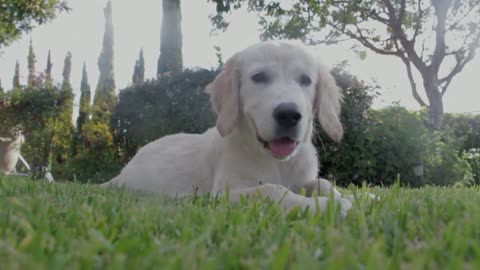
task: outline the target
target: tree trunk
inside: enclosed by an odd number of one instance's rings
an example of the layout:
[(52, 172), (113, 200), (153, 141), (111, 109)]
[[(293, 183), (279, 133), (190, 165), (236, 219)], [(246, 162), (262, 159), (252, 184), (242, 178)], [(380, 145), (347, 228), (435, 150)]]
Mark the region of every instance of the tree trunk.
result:
[(163, 7), (163, 14), (161, 32), (161, 42), (160, 55), (157, 68), (157, 75), (160, 76), (168, 72), (176, 73), (182, 71), (183, 66), (182, 51), (182, 41), (181, 18), (181, 13), (180, 0), (163, 0), (162, 9)]
[(428, 100), (429, 100), (429, 119), (428, 123), (430, 127), (434, 130), (441, 130), (443, 123), (443, 104), (442, 95), (439, 88), (438, 80), (434, 76), (424, 77), (424, 85)]

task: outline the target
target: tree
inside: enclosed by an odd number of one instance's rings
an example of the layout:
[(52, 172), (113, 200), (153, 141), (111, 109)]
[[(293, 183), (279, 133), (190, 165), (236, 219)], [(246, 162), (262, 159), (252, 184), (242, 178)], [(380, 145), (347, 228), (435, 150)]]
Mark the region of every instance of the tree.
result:
[[(68, 95), (73, 97), (73, 90), (71, 85), (70, 80), (72, 65), (72, 56), (71, 52), (67, 52), (64, 61), (64, 65), (62, 74), (63, 78), (62, 87), (61, 85), (61, 90), (69, 93)], [(66, 112), (69, 116), (70, 117), (68, 122), (71, 123), (71, 119), (73, 112), (73, 98), (71, 101), (71, 106), (66, 108)]]
[(82, 133), (83, 145), (73, 162), (75, 165), (74, 173), (86, 179), (104, 179), (107, 177), (112, 177), (114, 173), (118, 173), (118, 168), (111, 168), (110, 174), (98, 176), (98, 172), (110, 167), (115, 164), (114, 157), (115, 153), (113, 145), (113, 140), (110, 121), (112, 113), (117, 103), (117, 97), (115, 91), (114, 68), (114, 30), (112, 20), (112, 5), (110, 0), (104, 10), (105, 20), (105, 30), (103, 40), (103, 47), (97, 63), (100, 71), (98, 82), (94, 97), (93, 105), (91, 109), (92, 113), (92, 117), (82, 125)]
[(45, 84), (47, 88), (52, 86), (53, 84), (52, 73), (51, 75), (53, 65), (51, 61), (51, 53), (49, 49), (47, 60), (47, 64), (45, 72)]
[(53, 141), (53, 156), (55, 157), (54, 168), (54, 172), (64, 171), (63, 166), (69, 158), (72, 150), (72, 143), (74, 128), (72, 120), (73, 108), (73, 90), (70, 81), (72, 62), (72, 54), (68, 51), (65, 57), (62, 75), (63, 75), (63, 80), (60, 91), (65, 93), (64, 94), (67, 98), (61, 108), (60, 115), (52, 123), (54, 132)]
[(78, 133), (81, 138), (82, 136), (82, 129), (83, 125), (87, 122), (89, 114), (90, 108), (90, 103), (91, 95), (90, 86), (88, 82), (88, 78), (85, 61), (83, 67), (81, 83), (80, 90), (81, 94), (80, 98), (80, 102), (79, 115), (77, 119), (77, 133)]
[(161, 76), (166, 73), (176, 73), (182, 71), (183, 66), (182, 49), (181, 13), (181, 9), (180, 0), (163, 0), (162, 4), (163, 12), (161, 32), (161, 42), (160, 55), (157, 68), (157, 76)]
[[(422, 106), (429, 108), (429, 124), (434, 129), (441, 129), (443, 121), (443, 97), (454, 77), (474, 58), (476, 49), (480, 42), (480, 1), (476, 0), (455, 1), (451, 0), (422, 1), (418, 0), (407, 1), (403, 0), (333, 1), (295, 1), (287, 6), (276, 0), (267, 1), (233, 0), (212, 0), (216, 5), (219, 16), (212, 17), (215, 25), (222, 28), (229, 25), (222, 19), (221, 14), (237, 9), (247, 2), (250, 10), (260, 13), (260, 22), (264, 31), (262, 38), (300, 38), (314, 44), (321, 42), (334, 42), (346, 39), (356, 40), (364, 47), (378, 54), (398, 57), (404, 63), (414, 99)], [(413, 68), (419, 73), (424, 90), (428, 100), (428, 104), (421, 97), (418, 91)], [(322, 29), (328, 30), (319, 41), (317, 32)], [(456, 38), (445, 38), (449, 36)]]
[(137, 60), (136, 61), (132, 78), (132, 83), (135, 84), (140, 83), (144, 81), (145, 65), (143, 50), (142, 48), (139, 55), (139, 59)]
[(98, 120), (105, 122), (105, 123), (109, 121), (109, 117), (115, 106), (117, 99), (115, 92), (114, 67), (114, 30), (112, 20), (112, 5), (110, 0), (104, 10), (105, 20), (105, 30), (103, 40), (103, 48), (97, 63), (99, 68), (100, 74), (94, 98), (94, 107), (93, 120), (97, 121)]
[(57, 13), (58, 13), (70, 10), (66, 2), (67, 1), (53, 0), (46, 1), (44, 0), (2, 0), (0, 7), (0, 49), (11, 44), (11, 43), (19, 38), (22, 34), (31, 30), (35, 25), (41, 25), (50, 21), (55, 18)]
[(33, 50), (33, 46), (32, 39), (30, 39), (29, 51), (28, 56), (28, 79), (27, 83), (28, 87), (32, 87), (34, 86), (36, 81), (35, 68), (36, 57), (34, 52)]
[(16, 62), (14, 75), (13, 80), (13, 89), (17, 89), (20, 88), (20, 77), (19, 72), (20, 74), (19, 68), (20, 70), (18, 59)]
[(64, 61), (64, 65), (62, 75), (63, 76), (62, 89), (71, 89), (70, 77), (71, 75), (72, 61), (71, 63), (72, 56), (71, 52), (67, 52)]

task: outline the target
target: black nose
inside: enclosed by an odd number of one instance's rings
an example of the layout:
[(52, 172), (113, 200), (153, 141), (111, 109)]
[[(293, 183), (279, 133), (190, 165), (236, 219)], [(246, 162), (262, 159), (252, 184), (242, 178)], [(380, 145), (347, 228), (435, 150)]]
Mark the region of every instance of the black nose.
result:
[(301, 120), (302, 116), (298, 109), (297, 105), (293, 103), (282, 103), (275, 108), (273, 114), (274, 119), (276, 120), (278, 125), (284, 128), (291, 128), (296, 126), (300, 120)]

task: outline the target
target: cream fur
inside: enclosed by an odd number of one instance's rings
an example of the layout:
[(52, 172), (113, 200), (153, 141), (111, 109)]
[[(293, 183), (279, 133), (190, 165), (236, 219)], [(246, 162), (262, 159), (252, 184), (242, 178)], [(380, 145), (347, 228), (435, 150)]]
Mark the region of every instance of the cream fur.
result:
[[(311, 142), (313, 119), (316, 113), (323, 128), (336, 142), (342, 139), (343, 129), (339, 119), (341, 94), (330, 72), (300, 45), (294, 45), (288, 42), (264, 42), (252, 46), (236, 54), (228, 60), (223, 71), (206, 89), (211, 96), (213, 106), (218, 115), (216, 127), (212, 128), (201, 134), (179, 134), (166, 136), (144, 146), (116, 177), (103, 186), (125, 186), (133, 190), (176, 196), (223, 192), (229, 189), (232, 201), (238, 201), (241, 195), (254, 195), (259, 193), (279, 202), (286, 210), (298, 206), (322, 210), (327, 206), (327, 197), (319, 197), (317, 209), (315, 198), (307, 197), (295, 193), (303, 187), (307, 188), (308, 193), (315, 189), (324, 195), (333, 190), (336, 200), (341, 206), (344, 215), (351, 206), (351, 201), (345, 198), (325, 179), (318, 179), (318, 162), (316, 150)], [(268, 141), (275, 139), (275, 122), (272, 116), (273, 108), (283, 102), (295, 103), (303, 116), (298, 125), (298, 145), (294, 152), (287, 157), (279, 158), (273, 156), (257, 139), (257, 135)], [(272, 76), (269, 84), (259, 84), (252, 81), (251, 76), (260, 71), (265, 71)], [(300, 85), (297, 79), (301, 74), (308, 75), (313, 83), (308, 86)]]

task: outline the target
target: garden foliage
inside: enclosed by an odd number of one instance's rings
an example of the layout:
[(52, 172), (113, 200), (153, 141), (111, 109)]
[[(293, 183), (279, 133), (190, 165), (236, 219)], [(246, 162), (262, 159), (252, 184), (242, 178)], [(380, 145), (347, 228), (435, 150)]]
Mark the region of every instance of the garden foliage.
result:
[[(418, 186), (427, 184), (438, 185), (452, 185), (459, 182), (471, 184), (479, 183), (480, 155), (478, 151), (479, 133), (478, 116), (447, 115), (444, 130), (433, 131), (427, 127), (428, 114), (424, 111), (414, 112), (396, 105), (381, 109), (372, 109), (371, 104), (377, 93), (377, 87), (366, 84), (340, 68), (335, 68), (333, 74), (344, 93), (344, 105), (341, 112), (346, 135), (340, 144), (331, 141), (317, 124), (314, 143), (318, 150), (321, 167), (320, 175), (334, 180), (341, 185), (369, 183), (376, 185), (392, 185), (398, 178), (403, 185)], [(215, 125), (215, 116), (204, 88), (218, 74), (216, 70), (194, 69), (132, 85), (121, 91), (109, 124), (87, 120), (82, 127), (81, 140), (72, 157), (67, 159), (63, 168), (53, 161), (53, 170), (65, 180), (77, 179), (81, 181), (102, 182), (114, 176), (125, 163), (129, 161), (140, 147), (163, 136), (181, 132), (190, 133), (201, 133)], [(53, 141), (54, 125), (63, 105), (70, 101), (69, 92), (54, 88), (28, 89), (16, 89), (3, 95), (0, 111), (1, 127), (17, 125), (26, 135), (27, 143), (22, 150), (28, 159), (45, 166), (51, 161), (52, 149), (63, 149), (54, 144), (67, 144), (73, 140)], [(424, 164), (424, 178), (416, 176), (412, 168), (420, 163)]]

